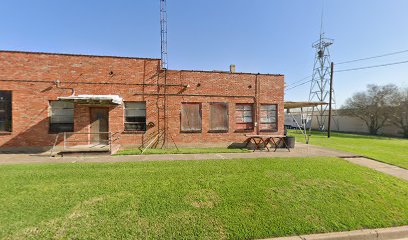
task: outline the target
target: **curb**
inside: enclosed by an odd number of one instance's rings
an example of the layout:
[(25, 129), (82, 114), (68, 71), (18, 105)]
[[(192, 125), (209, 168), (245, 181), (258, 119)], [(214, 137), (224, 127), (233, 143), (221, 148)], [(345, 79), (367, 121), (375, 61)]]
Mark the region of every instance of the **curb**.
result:
[(275, 238), (269, 238), (264, 240), (379, 240), (402, 239), (408, 239), (408, 225), (405, 226), (388, 228), (374, 229), (354, 230), (356, 231), (341, 232), (327, 233), (319, 234), (303, 235), (287, 237)]

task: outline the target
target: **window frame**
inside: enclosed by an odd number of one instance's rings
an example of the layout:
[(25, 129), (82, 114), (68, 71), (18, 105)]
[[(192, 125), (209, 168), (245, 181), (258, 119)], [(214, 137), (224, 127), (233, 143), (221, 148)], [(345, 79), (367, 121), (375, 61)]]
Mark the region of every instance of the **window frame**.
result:
[[(254, 104), (255, 105), (254, 103), (236, 103), (235, 106), (234, 118), (235, 120), (235, 127), (237, 127), (237, 125), (251, 124), (251, 127), (249, 128), (241, 128), (243, 129), (236, 128), (235, 132), (244, 132), (253, 131), (255, 128)], [(238, 106), (244, 106), (246, 105), (251, 107), (251, 122), (245, 122), (245, 120), (240, 122), (238, 121), (236, 115), (237, 111), (239, 111), (243, 112), (243, 119), (245, 119), (245, 109), (241, 110), (238, 109)]]
[[(203, 127), (202, 108), (202, 103), (200, 102), (183, 102), (181, 103), (180, 116), (180, 133), (202, 133)], [(189, 105), (197, 104), (199, 107), (200, 126), (200, 129), (194, 130), (183, 130), (183, 125), (182, 127), (183, 119), (183, 106), (184, 104)]]
[[(146, 101), (124, 101), (123, 104), (123, 122), (124, 132), (127, 133), (145, 133), (147, 130), (147, 106)], [(126, 129), (126, 125), (129, 124), (140, 124), (144, 122), (127, 122), (126, 119), (126, 110), (129, 109), (129, 108), (126, 108), (126, 104), (128, 103), (144, 103), (144, 109), (134, 108), (130, 108), (132, 110), (144, 110), (145, 112), (145, 119), (144, 126), (143, 130), (132, 130)], [(139, 117), (141, 116), (136, 116)]]
[[(269, 129), (260, 129), (260, 133), (261, 132), (277, 132), (278, 130), (278, 104), (274, 103), (262, 103), (261, 105), (260, 103), (260, 107), (259, 114), (260, 112), (259, 120), (260, 128), (262, 124), (274, 124), (275, 126), (275, 128)], [(271, 105), (275, 106), (275, 110), (265, 110), (268, 112), (275, 112), (275, 121), (273, 122), (263, 122), (262, 119), (262, 106), (268, 106)]]
[[(229, 114), (229, 104), (226, 102), (213, 102), (209, 103), (209, 124), (208, 128), (209, 128), (208, 132), (211, 133), (228, 133), (229, 131)], [(226, 108), (226, 112), (227, 124), (226, 129), (212, 129), (211, 123), (212, 119), (211, 108), (213, 105), (224, 105)]]
[[(13, 91), (9, 90), (0, 90), (0, 92), (9, 94), (9, 96), (5, 96), (5, 111), (4, 109), (5, 120), (3, 121), (1, 121), (5, 123), (5, 128), (4, 130), (0, 130), (0, 133), (12, 133), (13, 131)], [(4, 101), (2, 100), (0, 100), (0, 101)], [(6, 98), (8, 97), (9, 99)]]
[[(72, 104), (72, 123), (54, 123), (52, 122), (53, 110), (52, 102), (64, 102), (60, 100), (49, 100), (49, 114), (48, 119), (49, 117), (48, 132), (50, 134), (56, 134), (64, 132), (74, 132), (75, 119), (74, 115), (75, 117), (74, 109), (75, 111), (75, 104), (70, 102), (68, 103)], [(57, 129), (56, 128), (52, 126), (58, 124), (66, 124), (66, 125), (70, 124), (70, 131), (55, 130)]]

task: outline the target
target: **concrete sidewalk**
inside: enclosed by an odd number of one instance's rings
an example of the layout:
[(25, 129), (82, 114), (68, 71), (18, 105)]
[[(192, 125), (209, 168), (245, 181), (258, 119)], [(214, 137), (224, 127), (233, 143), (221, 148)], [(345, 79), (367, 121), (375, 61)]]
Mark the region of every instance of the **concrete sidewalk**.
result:
[(397, 227), (376, 229), (369, 229), (359, 230), (344, 232), (339, 232), (319, 234), (304, 235), (287, 237), (275, 238), (269, 238), (264, 240), (363, 240), (392, 240), (390, 239), (397, 240), (408, 240), (408, 226)]
[(155, 161), (189, 160), (204, 160), (239, 159), (254, 158), (299, 157), (316, 157), (320, 156), (329, 157), (337, 157), (342, 158), (349, 162), (363, 166), (391, 175), (408, 181), (408, 170), (366, 158), (355, 154), (327, 148), (299, 143), (296, 143), (296, 147), (289, 152), (285, 149), (279, 149), (275, 152), (260, 151), (245, 153), (219, 153), (197, 154), (168, 154), (146, 155), (113, 156), (107, 155), (83, 156), (50, 157), (44, 154), (39, 155), (21, 154), (0, 154), (0, 165), (5, 164), (24, 164), (47, 163), (61, 163), (84, 162), (102, 163), (105, 162), (132, 162)]
[(289, 152), (285, 149), (279, 149), (275, 152), (260, 151), (245, 153), (219, 153), (197, 154), (169, 154), (147, 155), (112, 156), (101, 155), (80, 157), (69, 156), (63, 157), (50, 157), (47, 155), (13, 154), (0, 154), (0, 164), (17, 164), (40, 163), (56, 163), (79, 162), (130, 162), (153, 161), (178, 160), (191, 160), (226, 159), (249, 158), (264, 158), (287, 157), (314, 157), (318, 156), (339, 157), (352, 157), (356, 154), (316, 146), (299, 143), (296, 143), (296, 147)]
[(408, 181), (408, 170), (392, 165), (373, 160), (363, 157), (351, 157), (353, 158), (346, 157), (344, 159), (350, 162), (376, 170)]

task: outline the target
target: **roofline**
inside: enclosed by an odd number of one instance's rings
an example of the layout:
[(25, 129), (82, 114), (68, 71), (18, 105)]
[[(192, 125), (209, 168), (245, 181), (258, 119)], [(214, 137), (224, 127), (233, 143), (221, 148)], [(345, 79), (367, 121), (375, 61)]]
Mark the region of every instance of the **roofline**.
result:
[(186, 72), (190, 72), (207, 73), (211, 73), (228, 74), (233, 74), (250, 75), (254, 75), (271, 76), (284, 76), (284, 74), (275, 74), (263, 73), (259, 73), (241, 72), (234, 72), (226, 71), (212, 70), (214, 71), (206, 70), (176, 70), (168, 69), (168, 71)]
[(133, 57), (117, 56), (105, 55), (101, 55), (83, 54), (79, 54), (63, 53), (45, 52), (27, 51), (7, 50), (0, 50), (0, 53), (13, 53), (30, 54), (47, 55), (66, 56), (86, 57), (109, 58), (131, 59), (148, 60), (154, 60), (159, 61), (162, 59), (158, 58), (151, 58)]
[[(112, 58), (127, 59), (131, 59), (148, 60), (161, 61), (161, 59), (159, 58), (153, 58), (131, 57), (118, 56), (102, 55), (80, 54), (63, 53), (45, 52), (28, 51), (8, 50), (0, 50), (0, 53), (10, 53), (31, 54), (45, 55), (66, 56), (80, 57), (103, 58)], [(274, 76), (285, 76), (282, 74), (278, 74), (258, 73), (240, 72), (220, 71), (216, 70), (212, 71), (208, 70), (178, 70), (168, 69), (168, 71), (187, 72), (208, 73), (230, 74), (252, 75)]]

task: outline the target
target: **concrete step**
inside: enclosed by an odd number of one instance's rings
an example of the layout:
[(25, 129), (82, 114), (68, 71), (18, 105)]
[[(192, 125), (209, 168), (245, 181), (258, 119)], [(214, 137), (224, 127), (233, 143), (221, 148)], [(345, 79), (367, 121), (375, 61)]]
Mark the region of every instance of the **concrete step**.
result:
[(95, 145), (84, 145), (68, 147), (62, 150), (58, 151), (55, 155), (62, 156), (83, 156), (104, 155), (110, 155), (110, 149), (109, 145), (97, 144)]
[(57, 153), (57, 155), (62, 157), (67, 156), (87, 156), (104, 155), (110, 155), (110, 151), (61, 151)]

